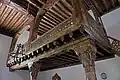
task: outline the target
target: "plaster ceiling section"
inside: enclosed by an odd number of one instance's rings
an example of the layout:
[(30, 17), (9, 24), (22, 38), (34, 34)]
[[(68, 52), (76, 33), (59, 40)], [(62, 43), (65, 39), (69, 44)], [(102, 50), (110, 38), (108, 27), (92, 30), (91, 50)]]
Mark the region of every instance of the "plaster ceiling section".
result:
[(31, 21), (30, 16), (29, 14), (22, 13), (22, 12), (8, 5), (0, 3), (0, 30), (4, 30), (0, 32), (3, 33), (1, 32), (5, 32), (3, 34), (6, 32), (10, 32), (8, 33), (13, 34), (9, 36), (14, 36), (14, 34), (21, 30), (25, 24), (26, 24)]

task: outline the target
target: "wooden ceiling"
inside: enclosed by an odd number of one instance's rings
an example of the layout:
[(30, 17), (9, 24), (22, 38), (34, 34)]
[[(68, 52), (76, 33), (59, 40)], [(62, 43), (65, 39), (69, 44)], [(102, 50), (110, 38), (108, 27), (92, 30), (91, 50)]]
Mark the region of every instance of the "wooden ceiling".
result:
[[(46, 4), (47, 0), (12, 0), (10, 1), (20, 6), (29, 12), (30, 13), (28, 14), (22, 13), (22, 12), (10, 7), (10, 6), (2, 4), (1, 2), (0, 7), (0, 33), (7, 34), (8, 36), (12, 36), (17, 32), (21, 30), (26, 23), (30, 22), (31, 17), (30, 16), (29, 14), (30, 14), (34, 16), (35, 18), (39, 9), (40, 9)], [(39, 25), (38, 32), (39, 35), (41, 35), (45, 33), (55, 27), (59, 24), (64, 21), (69, 17), (70, 17), (72, 12), (71, 10), (72, 4), (71, 6), (70, 0), (58, 0), (57, 4), (55, 4), (55, 6), (51, 8), (51, 10), (45, 14), (45, 15), (41, 21)], [(89, 11), (91, 8), (91, 6), (95, 6), (94, 7), (97, 11), (99, 16), (101, 16), (119, 7), (120, 5), (120, 1), (118, 0), (84, 0), (85, 2), (86, 7)], [(68, 4), (63, 4), (66, 3)]]
[[(50, 8), (50, 10), (46, 13), (45, 14), (43, 17), (43, 20), (42, 18), (38, 28), (38, 34), (41, 35), (45, 33), (55, 27), (59, 24), (64, 21), (69, 17), (70, 17), (72, 13), (71, 9), (72, 11), (72, 3), (71, 5), (70, 0), (58, 0), (58, 1), (55, 5), (54, 7)], [(106, 13), (110, 12), (110, 11), (115, 9), (119, 7), (120, 3), (119, 0), (84, 0), (85, 2), (86, 7), (89, 11), (91, 8), (91, 6), (95, 6), (93, 7), (96, 8), (97, 11), (99, 16), (101, 16), (105, 14)], [(10, 0), (13, 2), (21, 6), (25, 9), (28, 9), (28, 5), (29, 6), (29, 10), (28, 10), (30, 14), (33, 14), (31, 15), (36, 16), (39, 9), (41, 9), (47, 2), (47, 0)]]
[(31, 21), (31, 15), (24, 13), (8, 5), (0, 3), (0, 33), (7, 35), (12, 37), (13, 35), (14, 37), (15, 33), (19, 32), (23, 27), (23, 26)]
[[(108, 12), (117, 8), (120, 6), (120, 1), (118, 0), (84, 0), (87, 7), (90, 9), (92, 4), (93, 4), (98, 11), (101, 16)], [(12, 1), (26, 9), (27, 9), (29, 3), (29, 12), (35, 16), (38, 11), (39, 8), (42, 8), (43, 5), (47, 3), (45, 2), (48, 0), (10, 0)], [(69, 0), (60, 0), (61, 2), (64, 1), (62, 2), (66, 1), (69, 2)]]

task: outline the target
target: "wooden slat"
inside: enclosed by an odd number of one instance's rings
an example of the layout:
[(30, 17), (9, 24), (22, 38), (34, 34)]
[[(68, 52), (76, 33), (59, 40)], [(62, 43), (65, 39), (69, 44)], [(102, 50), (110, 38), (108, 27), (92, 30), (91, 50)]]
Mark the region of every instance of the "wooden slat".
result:
[(10, 30), (12, 30), (13, 28), (13, 30), (19, 26), (14, 26), (19, 20), (22, 16), (22, 14), (19, 14), (11, 25), (12, 26)]
[(1, 18), (0, 24), (2, 27), (2, 25), (5, 21), (8, 16), (12, 10), (13, 9), (8, 8), (6, 11), (6, 12), (3, 17), (4, 18)]
[(8, 29), (10, 29), (14, 26), (11, 26), (14, 22), (15, 19), (16, 21), (16, 17), (17, 19), (20, 14), (21, 13), (17, 12), (16, 15), (15, 15), (7, 26), (10, 26), (10, 28)]
[(106, 9), (107, 11), (109, 9), (109, 5), (108, 0), (102, 0), (102, 2), (103, 2)]
[(56, 6), (62, 11), (67, 14), (69, 15), (73, 15), (66, 9), (65, 9), (64, 5), (63, 7), (59, 2)]
[(4, 4), (2, 7), (1, 5), (0, 13), (0, 17), (1, 17), (6, 7)]
[(12, 27), (10, 26), (12, 19), (13, 21), (14, 16), (17, 15), (18, 12), (14, 10), (12, 14), (11, 12), (11, 15), (6, 24), (7, 28), (10, 29)]
[(43, 19), (41, 19), (41, 22), (43, 22), (50, 25), (52, 27), (56, 26), (47, 21)]
[(5, 6), (5, 7), (1, 15), (0, 16), (0, 20), (3, 20), (4, 15), (7, 11), (8, 9), (9, 8)]
[(9, 10), (8, 13), (7, 13), (5, 18), (3, 22), (2, 21), (1, 26), (5, 26), (3, 25), (8, 21), (10, 14), (13, 10), (14, 9), (9, 8), (10, 12)]
[(45, 16), (43, 16), (43, 19), (54, 25), (54, 26), (58, 24), (56, 23), (52, 20), (49, 18)]
[(50, 10), (48, 13), (52, 14), (57, 17), (58, 17), (62, 22), (65, 18), (53, 10)]
[(70, 17), (64, 13), (64, 12), (57, 8), (59, 7), (55, 6), (53, 8), (54, 10), (65, 18), (66, 18)]
[(53, 15), (46, 13), (45, 16), (54, 21), (58, 24), (60, 23), (59, 19), (58, 18), (56, 19), (57, 18)]
[(49, 28), (42, 26), (44, 25), (39, 25), (39, 28), (43, 28), (42, 29), (47, 31), (51, 29), (50, 28), (48, 29)]
[(25, 19), (24, 19), (23, 23), (19, 25), (17, 29), (14, 31), (20, 31), (23, 27), (26, 23), (27, 25), (27, 22), (30, 20), (27, 18)]
[(65, 7), (68, 11), (72, 13), (72, 10), (74, 10), (72, 6), (73, 5), (71, 5), (65, 0), (60, 0), (60, 4)]
[(43, 32), (49, 31), (39, 25), (38, 30), (41, 30)]
[(45, 26), (46, 27), (51, 29), (52, 27), (47, 24), (43, 22), (40, 22), (40, 24)]

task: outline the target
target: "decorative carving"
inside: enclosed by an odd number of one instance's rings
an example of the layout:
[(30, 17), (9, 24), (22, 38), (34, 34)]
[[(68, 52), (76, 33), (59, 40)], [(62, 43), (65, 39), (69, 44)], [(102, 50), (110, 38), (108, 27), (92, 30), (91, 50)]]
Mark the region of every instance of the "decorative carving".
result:
[(110, 38), (111, 46), (112, 50), (115, 51), (116, 55), (120, 56), (120, 41), (114, 38), (108, 36), (109, 40)]
[(94, 62), (96, 58), (96, 49), (93, 43), (91, 44), (92, 43), (88, 43), (86, 44), (85, 44), (81, 46), (80, 45), (74, 48), (75, 51), (78, 56), (78, 57), (81, 61), (83, 65), (84, 69), (85, 67), (86, 78), (89, 80), (97, 80), (95, 70), (95, 63)]

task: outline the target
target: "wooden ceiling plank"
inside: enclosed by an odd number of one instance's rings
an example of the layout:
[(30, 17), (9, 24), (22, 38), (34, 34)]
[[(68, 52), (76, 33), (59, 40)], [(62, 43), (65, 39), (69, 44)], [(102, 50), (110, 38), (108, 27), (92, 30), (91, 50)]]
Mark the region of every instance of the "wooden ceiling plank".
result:
[(38, 32), (40, 32), (45, 33), (46, 31), (42, 29), (40, 28), (42, 27), (38, 27)]
[(70, 54), (65, 54), (66, 56), (71, 57), (77, 59), (78, 59), (78, 57)]
[(19, 20), (19, 22), (17, 22), (15, 26), (17, 26), (16, 29), (17, 29), (19, 25), (23, 23), (26, 17), (24, 14)]
[(40, 24), (46, 26), (46, 27), (51, 29), (51, 27), (50, 27), (46, 24), (42, 22), (40, 22)]
[(16, 13), (14, 9), (12, 9), (12, 11), (8, 16), (6, 19), (6, 23), (3, 23), (4, 26), (8, 28), (10, 26), (7, 26), (12, 19), (13, 18), (12, 15), (13, 17)]
[(49, 17), (43, 16), (43, 20), (44, 18), (45, 20), (50, 22), (51, 24), (56, 25), (58, 24), (56, 23), (48, 18)]
[(65, 17), (63, 18), (67, 18), (70, 17), (63, 12), (65, 11), (61, 11), (61, 8), (60, 10), (58, 6), (54, 6), (54, 8), (56, 11), (57, 12), (61, 15)]
[(43, 29), (45, 32), (49, 30), (49, 29), (46, 28), (40, 25), (39, 26), (38, 28)]
[(52, 15), (48, 14), (45, 14), (46, 17), (52, 20), (57, 24), (61, 23), (60, 22), (57, 18), (56, 20), (56, 17)]
[(65, 18), (61, 15), (52, 9), (50, 9), (49, 13), (53, 14), (54, 15), (60, 19), (61, 19), (61, 21), (65, 20)]
[(62, 21), (59, 17), (57, 17), (53, 14), (52, 14), (49, 12), (47, 12), (47, 14), (52, 16), (53, 17), (57, 20), (59, 21), (60, 24)]
[(11, 10), (7, 7), (3, 14), (4, 15), (0, 17), (1, 21), (0, 19), (0, 24), (3, 28), (2, 23), (5, 22), (5, 20), (9, 14)]
[[(30, 20), (27, 18), (24, 19), (23, 22), (19, 25), (18, 26), (16, 30), (14, 30), (15, 32), (19, 32), (20, 30), (23, 29), (23, 27), (25, 25), (25, 23), (27, 23)], [(26, 16), (25, 16), (26, 17)]]
[(8, 8), (7, 6), (4, 6), (3, 11), (1, 9), (1, 13), (2, 12), (0, 16), (0, 19), (1, 21)]
[(43, 19), (41, 19), (41, 21), (46, 23), (53, 27), (56, 26), (47, 21)]
[(103, 3), (107, 11), (109, 9), (108, 0), (102, 0)]
[(3, 22), (2, 21), (1, 26), (4, 26), (5, 23), (6, 25), (6, 23), (9, 18), (8, 18), (13, 9), (9, 8), (8, 13), (7, 13), (5, 18)]
[(39, 25), (39, 27), (47, 31), (51, 29), (45, 28), (47, 27), (43, 27), (43, 25)]
[(33, 4), (39, 8), (40, 9), (41, 8), (43, 4), (41, 3), (37, 0), (26, 0), (29, 2), (32, 4)]
[(9, 30), (15, 29), (17, 26), (14, 25), (19, 21), (19, 20), (22, 16), (22, 14), (20, 14), (14, 21), (14, 23), (10, 26), (14, 26)]
[(72, 13), (72, 10), (74, 10), (72, 6), (73, 5), (71, 5), (65, 0), (60, 0), (61, 5), (65, 7), (66, 7), (67, 10)]
[(0, 17), (2, 15), (3, 11), (4, 11), (6, 6), (2, 5), (0, 11)]
[(48, 28), (53, 28), (55, 26), (52, 26), (48, 23), (43, 21), (39, 22), (42, 23), (46, 25), (47, 25)]
[(65, 12), (67, 14), (71, 16), (72, 14), (66, 9), (65, 8), (64, 6), (63, 6), (59, 3), (57, 4), (59, 8)]
[(10, 25), (11, 21), (17, 13), (18, 12), (14, 10), (11, 12), (14, 12), (9, 15), (10, 16), (7, 22), (6, 23), (7, 28), (9, 29), (11, 26)]
[(64, 55), (65, 56), (59, 56), (62, 58), (66, 58), (64, 59), (75, 61), (79, 61), (79, 59), (75, 59), (70, 57), (68, 57)]
[(40, 26), (49, 30), (52, 28), (49, 28), (42, 24), (39, 24)]
[(38, 35), (40, 36), (44, 33), (39, 33), (38, 31)]
[(61, 60), (65, 62), (74, 62), (63, 57), (59, 56), (60, 57), (55, 57), (55, 59), (60, 60), (61, 62)]
[(22, 15), (19, 19), (14, 26), (18, 27), (18, 25), (22, 24), (23, 18), (24, 20), (25, 15)]
[(19, 13), (18, 11), (16, 14), (17, 15), (14, 15), (12, 19), (11, 18), (9, 25), (8, 23), (7, 27), (8, 25), (10, 30), (13, 26), (11, 26), (14, 22), (14, 20), (18, 17)]
[(38, 33), (37, 31), (38, 35), (41, 35), (45, 32), (38, 31)]

